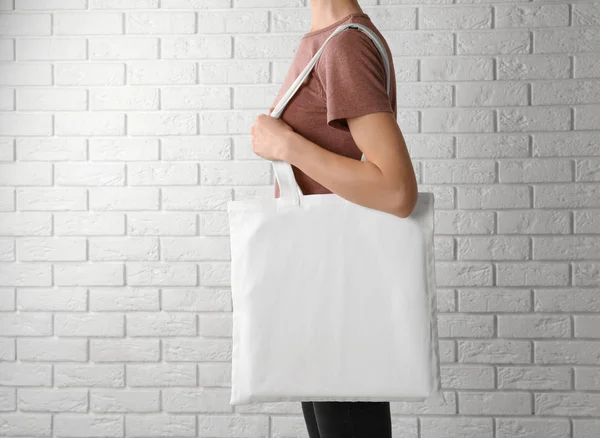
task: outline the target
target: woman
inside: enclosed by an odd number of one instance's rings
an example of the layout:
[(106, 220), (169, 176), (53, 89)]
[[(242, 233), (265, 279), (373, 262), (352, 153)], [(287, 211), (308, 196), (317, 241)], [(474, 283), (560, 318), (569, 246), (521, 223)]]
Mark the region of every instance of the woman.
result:
[[(260, 114), (251, 128), (253, 151), (267, 160), (281, 160), (291, 164), (297, 181), (304, 195), (334, 193), (354, 203), (402, 217), (408, 217), (415, 207), (418, 191), (413, 166), (400, 129), (396, 121), (397, 114), (395, 76), (391, 52), (384, 38), (355, 0), (311, 0), (312, 22), (311, 30), (303, 35), (293, 61), (275, 101), (274, 106), (329, 36), (340, 24), (359, 23), (367, 26), (375, 32), (384, 44), (390, 61), (391, 89), (387, 94), (384, 62), (369, 36), (356, 29), (348, 29), (336, 35), (329, 40), (311, 73), (287, 105), (279, 119)], [(302, 410), (310, 438), (391, 438), (391, 418), (389, 402), (303, 401)], [(279, 197), (279, 185), (275, 184), (275, 197)], [(359, 161), (363, 152), (367, 161)]]

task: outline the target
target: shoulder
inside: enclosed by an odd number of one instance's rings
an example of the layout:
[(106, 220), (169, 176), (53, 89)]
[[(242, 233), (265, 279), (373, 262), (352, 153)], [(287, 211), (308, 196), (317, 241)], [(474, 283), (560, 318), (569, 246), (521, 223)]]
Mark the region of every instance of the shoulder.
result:
[(324, 47), (319, 59), (314, 67), (319, 71), (325, 70), (329, 67), (342, 68), (358, 67), (362, 64), (384, 64), (377, 47), (370, 37), (360, 30), (353, 28), (348, 28), (330, 38)]
[(327, 43), (323, 51), (322, 56), (340, 55), (353, 53), (367, 49), (369, 51), (377, 50), (376, 47), (370, 37), (360, 30), (353, 28), (348, 28), (332, 37)]

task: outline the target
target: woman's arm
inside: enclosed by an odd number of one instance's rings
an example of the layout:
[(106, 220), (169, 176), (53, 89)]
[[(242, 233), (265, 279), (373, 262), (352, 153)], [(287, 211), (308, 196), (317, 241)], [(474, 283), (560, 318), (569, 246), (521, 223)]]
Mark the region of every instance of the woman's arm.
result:
[(377, 112), (347, 119), (348, 126), (357, 146), (365, 155), (367, 162), (358, 161), (329, 151), (291, 130), (285, 131), (286, 141), (282, 142), (284, 146), (281, 151), (281, 159), (297, 167), (310, 177), (334, 193), (352, 202), (371, 208), (387, 212), (404, 218), (411, 214), (417, 201), (418, 191), (415, 173), (404, 139), (392, 112)]

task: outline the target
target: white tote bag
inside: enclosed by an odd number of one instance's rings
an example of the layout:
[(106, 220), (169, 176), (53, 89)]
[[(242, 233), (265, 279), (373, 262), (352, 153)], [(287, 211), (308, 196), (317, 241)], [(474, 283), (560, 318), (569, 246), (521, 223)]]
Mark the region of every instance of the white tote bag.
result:
[[(231, 405), (281, 401), (369, 401), (424, 400), (431, 396), (440, 396), (440, 374), (435, 313), (436, 299), (433, 244), (433, 193), (419, 193), (416, 208), (409, 217), (404, 218), (355, 204), (335, 194), (303, 195), (296, 182), (290, 164), (273, 162), (281, 193), (280, 198), (238, 200), (228, 202), (231, 250), (231, 282), (233, 311)], [(328, 38), (270, 115), (277, 117), (313, 67)], [(381, 42), (369, 28), (355, 23), (338, 27), (329, 38), (350, 27), (361, 30), (372, 38), (385, 59), (388, 94), (390, 89), (389, 60)]]

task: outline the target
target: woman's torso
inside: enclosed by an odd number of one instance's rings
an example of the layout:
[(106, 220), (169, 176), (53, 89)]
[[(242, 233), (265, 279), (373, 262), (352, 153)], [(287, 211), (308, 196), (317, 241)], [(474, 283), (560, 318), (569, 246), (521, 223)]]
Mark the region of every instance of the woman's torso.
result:
[[(362, 153), (355, 143), (349, 130), (342, 130), (331, 127), (327, 123), (327, 107), (322, 88), (317, 69), (313, 68), (304, 83), (293, 96), (279, 117), (299, 134), (322, 147), (332, 152), (359, 160)], [(332, 32), (341, 24), (354, 23), (363, 24), (375, 32), (382, 42), (387, 52), (390, 63), (390, 70), (391, 76), (389, 97), (395, 117), (397, 113), (395, 72), (390, 48), (382, 35), (372, 22), (368, 15), (364, 13), (354, 13), (324, 28), (304, 34), (297, 49), (295, 56), (272, 106), (274, 107), (293, 82), (299, 75)], [(292, 166), (298, 184), (305, 195), (330, 193), (332, 192), (294, 166)], [(275, 186), (275, 197), (280, 197), (279, 188), (276, 181)], [(363, 34), (365, 38), (370, 39), (367, 35)], [(372, 50), (377, 50), (374, 45)]]

